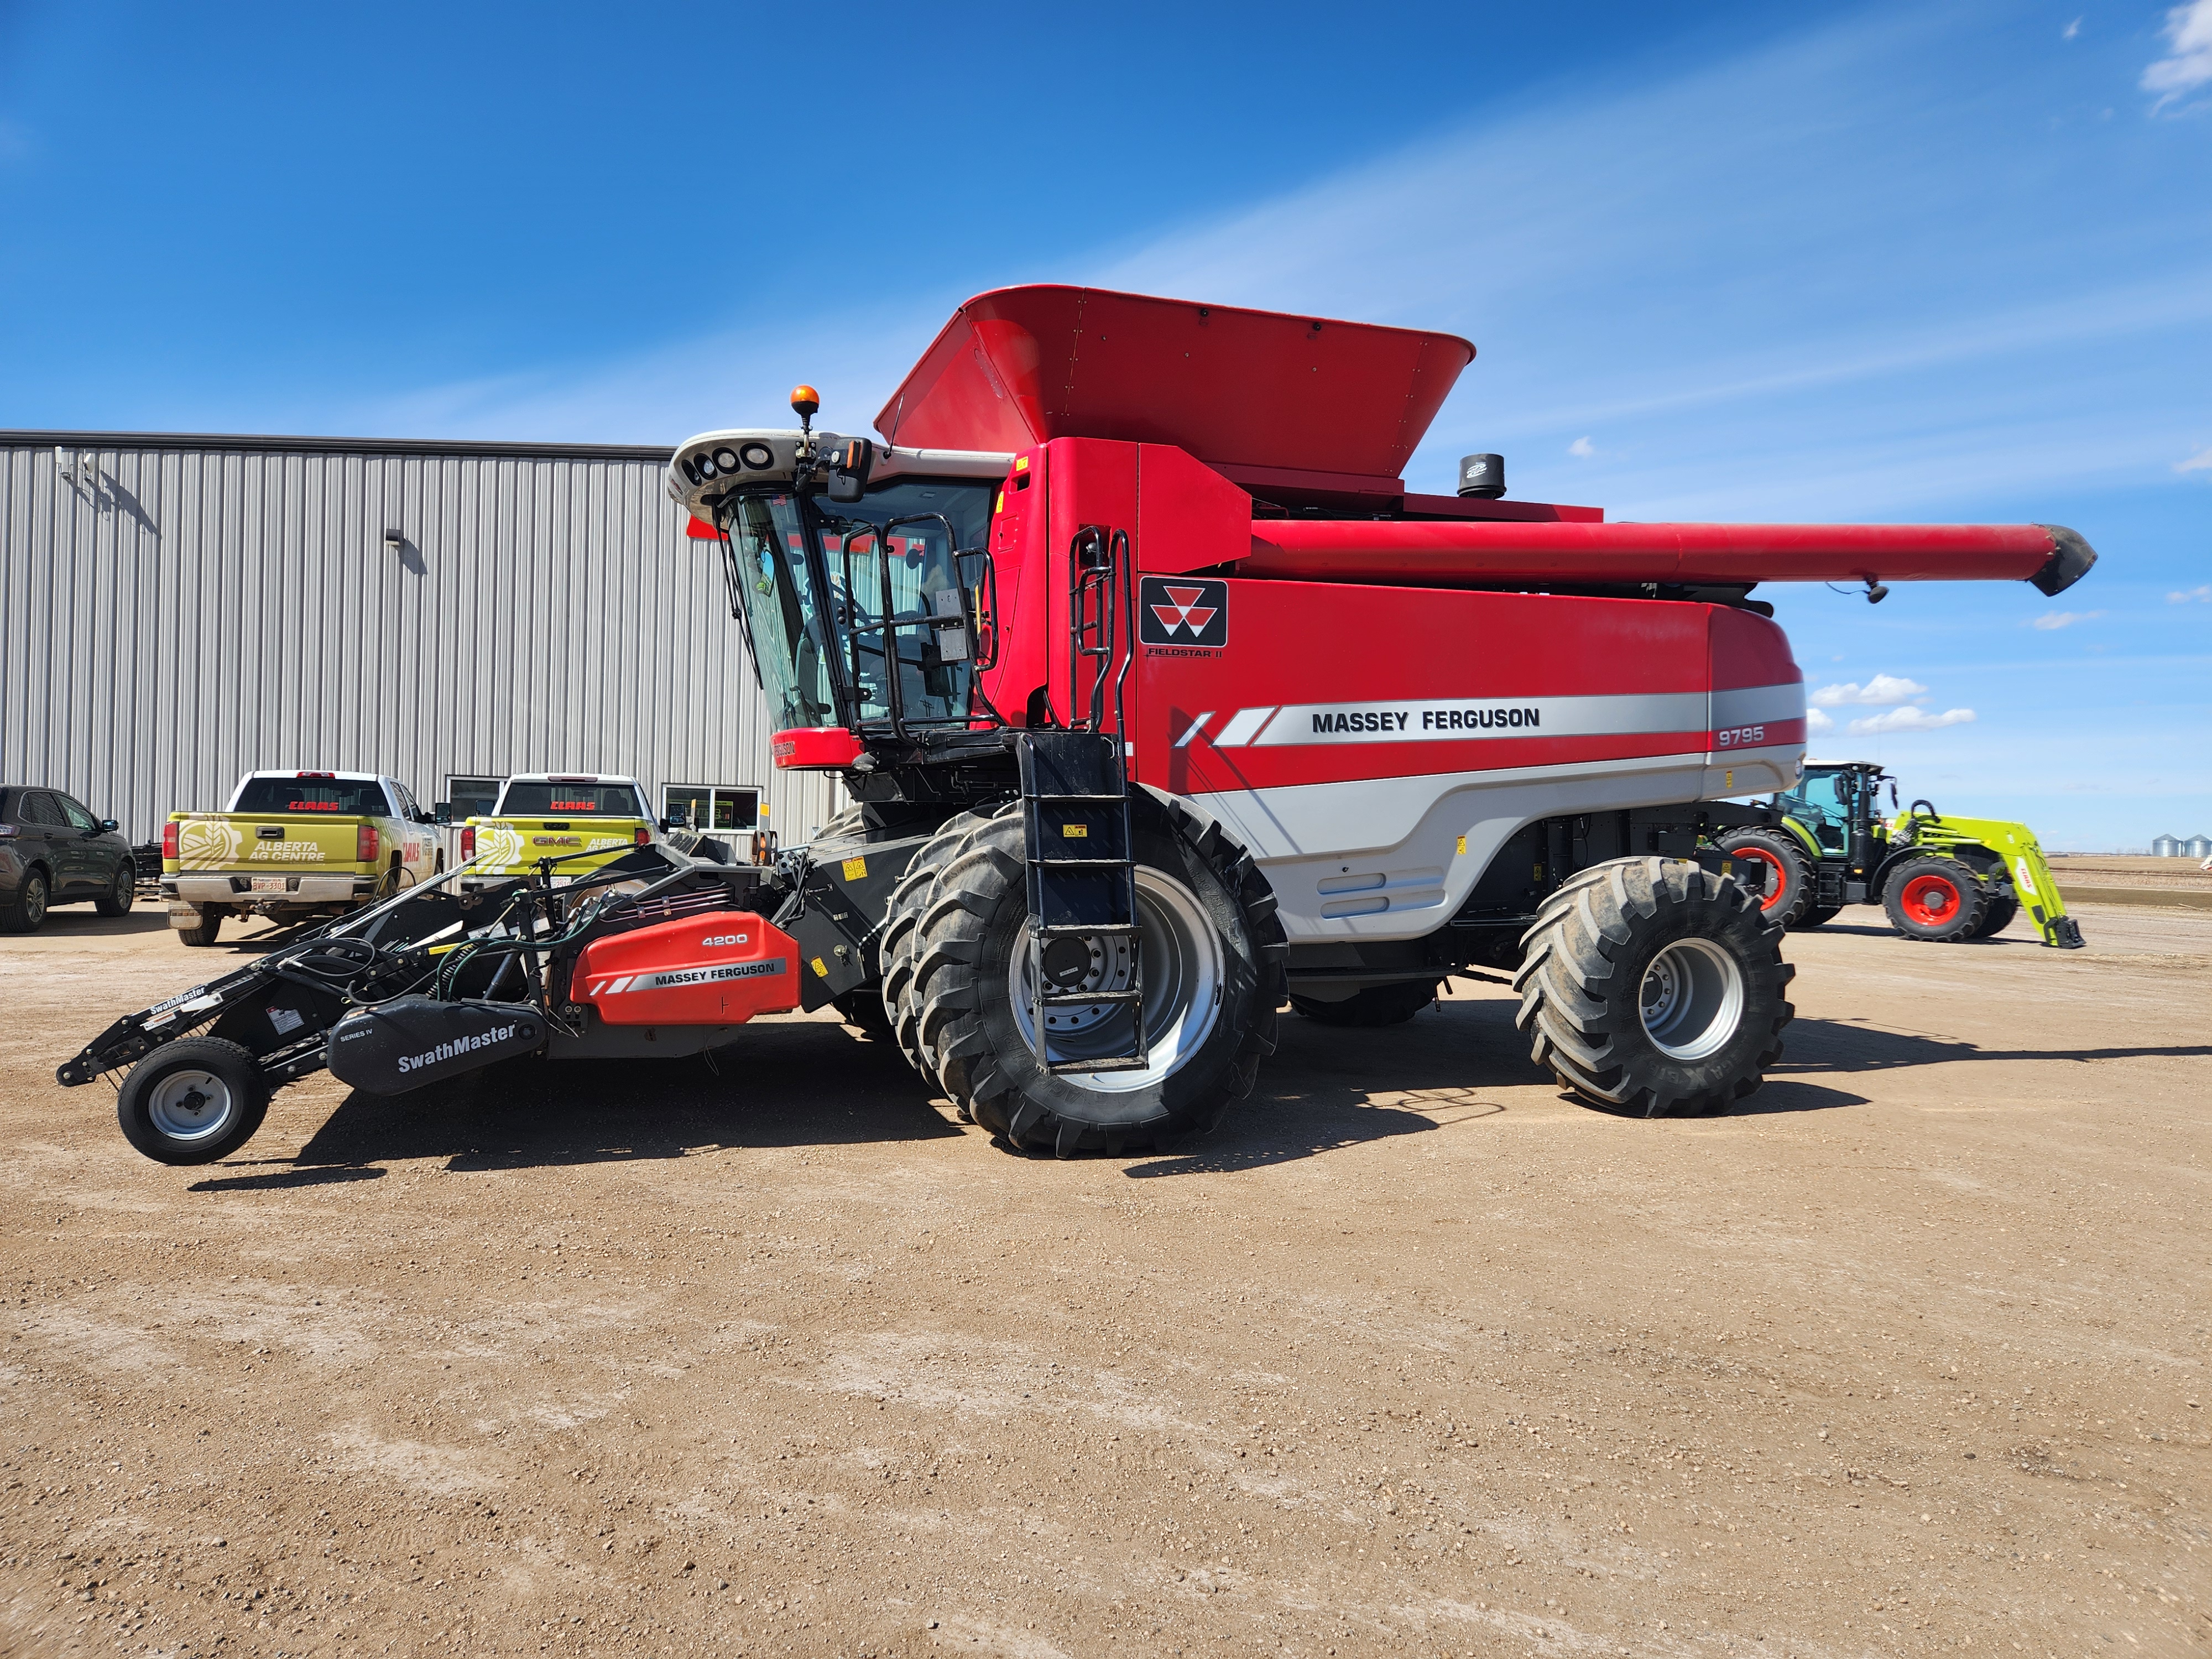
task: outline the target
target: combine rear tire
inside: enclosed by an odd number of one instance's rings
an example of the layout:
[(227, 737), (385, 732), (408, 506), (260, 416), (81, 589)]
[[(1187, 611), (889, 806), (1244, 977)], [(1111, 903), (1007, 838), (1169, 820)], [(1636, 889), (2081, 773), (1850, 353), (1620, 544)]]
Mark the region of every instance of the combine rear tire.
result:
[(1759, 902), (1766, 918), (1785, 927), (1795, 927), (1811, 907), (1814, 886), (1802, 851), (1787, 833), (1762, 830), (1746, 830), (1720, 838), (1717, 845), (1734, 858), (1754, 862), (1766, 869), (1765, 891)]
[(1607, 861), (1577, 874), (1552, 896), (1523, 939), (1525, 958), (1514, 982), (1522, 999), (1516, 1024), (1532, 1039), (1532, 1057), (1584, 1102), (1604, 1110), (1640, 1116), (1718, 1114), (1757, 1089), (1784, 1049), (1779, 1034), (1795, 1014), (1783, 994), (1795, 970), (1779, 956), (1782, 931), (1740, 884), (1708, 873), (1692, 862), (1652, 856)]
[(1952, 942), (1974, 936), (1986, 913), (1988, 894), (1972, 869), (1958, 860), (1931, 854), (1911, 858), (1898, 865), (1884, 881), (1883, 906), (1894, 928), (1907, 938), (1929, 942)]
[(1434, 1003), (1439, 981), (1425, 980), (1364, 988), (1348, 999), (1327, 1002), (1292, 994), (1290, 1004), (1298, 1013), (1320, 1024), (1337, 1027), (1381, 1028), (1406, 1023)]
[[(1029, 954), (1023, 821), (1012, 812), (973, 827), (940, 874), (918, 933), (915, 993), (922, 1010), (918, 1030), (948, 1094), (980, 1123), (1020, 1150), (1072, 1153), (1165, 1145), (1216, 1126), (1231, 1102), (1251, 1091), (1261, 1059), (1274, 1048), (1277, 1012), (1284, 999), (1286, 947), (1271, 889), (1249, 857), (1209, 819), (1183, 805), (1136, 793), (1130, 802), (1142, 934), (1139, 946), (1149, 1061), (1142, 1070), (1053, 1073), (1039, 1063), (1027, 990)], [(1120, 1004), (1054, 1011), (1054, 1045), (1063, 1055), (1091, 1041), (1102, 1059), (1122, 1043)], [(1108, 938), (1091, 946), (1090, 975), (1103, 990), (1127, 982), (1123, 940)]]
[(2018, 913), (2019, 906), (2017, 898), (2014, 894), (2007, 893), (2001, 895), (1992, 895), (1988, 901), (1984, 918), (1972, 934), (1973, 938), (1985, 938), (1997, 935), (2008, 927)]
[(215, 1038), (194, 1036), (164, 1045), (135, 1067), (118, 1093), (118, 1116), (124, 1135), (145, 1156), (170, 1165), (194, 1165), (216, 1161), (241, 1146), (260, 1127), (270, 1102), (270, 1089), (251, 1053), (239, 1044)]

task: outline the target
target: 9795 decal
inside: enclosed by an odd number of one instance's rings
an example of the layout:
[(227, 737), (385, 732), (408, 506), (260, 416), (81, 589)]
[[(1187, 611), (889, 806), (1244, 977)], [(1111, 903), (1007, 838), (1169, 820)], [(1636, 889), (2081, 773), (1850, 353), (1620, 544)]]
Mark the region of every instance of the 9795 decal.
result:
[(1716, 748), (1738, 747), (1764, 743), (1766, 738), (1766, 729), (1764, 724), (1722, 729), (1716, 733)]

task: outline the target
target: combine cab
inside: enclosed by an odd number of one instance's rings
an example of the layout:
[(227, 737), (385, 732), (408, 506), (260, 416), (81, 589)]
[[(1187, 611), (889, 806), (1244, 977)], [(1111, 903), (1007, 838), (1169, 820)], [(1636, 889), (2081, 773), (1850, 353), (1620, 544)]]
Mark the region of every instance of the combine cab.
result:
[(1608, 525), (1599, 509), (1503, 500), (1494, 458), (1469, 458), (1460, 496), (1409, 492), (1399, 474), (1474, 348), (1455, 337), (1068, 288), (986, 294), (956, 314), (876, 418), (881, 440), (815, 430), (812, 389), (794, 394), (799, 430), (711, 432), (680, 447), (668, 487), (723, 555), (730, 597), (778, 722), (778, 764), (839, 771), (861, 810), (835, 837), (784, 862), (807, 1006), (865, 1011), (963, 1110), (1021, 1148), (1120, 1150), (1207, 1127), (1252, 1086), (1284, 1006), (1328, 1023), (1373, 1025), (1412, 1017), (1451, 974), (1511, 975), (1534, 1056), (1589, 1103), (1634, 1114), (1718, 1111), (1758, 1086), (1791, 1014), (1778, 926), (1760, 909), (1764, 873), (1713, 846), (1763, 814), (1723, 799), (1792, 787), (1805, 743), (1802, 681), (1758, 581), (2019, 579), (2058, 592), (2094, 561), (2081, 537), (2056, 527)]

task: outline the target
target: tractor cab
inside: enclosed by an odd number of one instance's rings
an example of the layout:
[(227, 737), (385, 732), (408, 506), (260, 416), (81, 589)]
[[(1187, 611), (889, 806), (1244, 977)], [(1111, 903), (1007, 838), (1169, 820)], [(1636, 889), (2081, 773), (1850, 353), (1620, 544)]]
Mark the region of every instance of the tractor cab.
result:
[(692, 536), (720, 542), (731, 613), (745, 625), (752, 660), (781, 744), (815, 742), (824, 750), (802, 763), (845, 764), (859, 757), (864, 740), (967, 728), (974, 700), (977, 588), (995, 487), (1009, 471), (1009, 454), (907, 449), (811, 429), (817, 395), (802, 386), (793, 399), (804, 423), (799, 431), (732, 430), (705, 434), (684, 445), (668, 474), (670, 494), (693, 514)]
[(1879, 860), (1887, 848), (1888, 829), (1879, 816), (1878, 790), (1882, 781), (1889, 781), (1893, 808), (1896, 803), (1896, 785), (1878, 765), (1863, 763), (1806, 765), (1796, 787), (1771, 797), (1772, 808), (1815, 844), (1821, 858), (1837, 858), (1858, 867)]

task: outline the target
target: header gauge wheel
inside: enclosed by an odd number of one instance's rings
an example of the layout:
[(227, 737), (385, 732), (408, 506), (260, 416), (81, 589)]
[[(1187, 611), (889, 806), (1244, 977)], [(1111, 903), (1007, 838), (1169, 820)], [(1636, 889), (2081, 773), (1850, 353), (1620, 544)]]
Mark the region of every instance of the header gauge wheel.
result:
[(1779, 956), (1783, 929), (1742, 887), (1686, 861), (1653, 856), (1607, 861), (1579, 873), (1551, 896), (1523, 939), (1524, 959), (1514, 982), (1522, 999), (1516, 1024), (1532, 1040), (1532, 1059), (1552, 1071), (1564, 1088), (1600, 1109), (1640, 1116), (1716, 1114), (1755, 1091), (1784, 1050), (1780, 1033), (1795, 1014), (1783, 994), (1795, 970)]
[(163, 1045), (131, 1071), (118, 1095), (118, 1125), (133, 1146), (149, 1158), (173, 1166), (211, 1163), (241, 1146), (260, 1127), (270, 1103), (270, 1090), (252, 1054), (240, 1045), (220, 1039), (194, 1036)]

